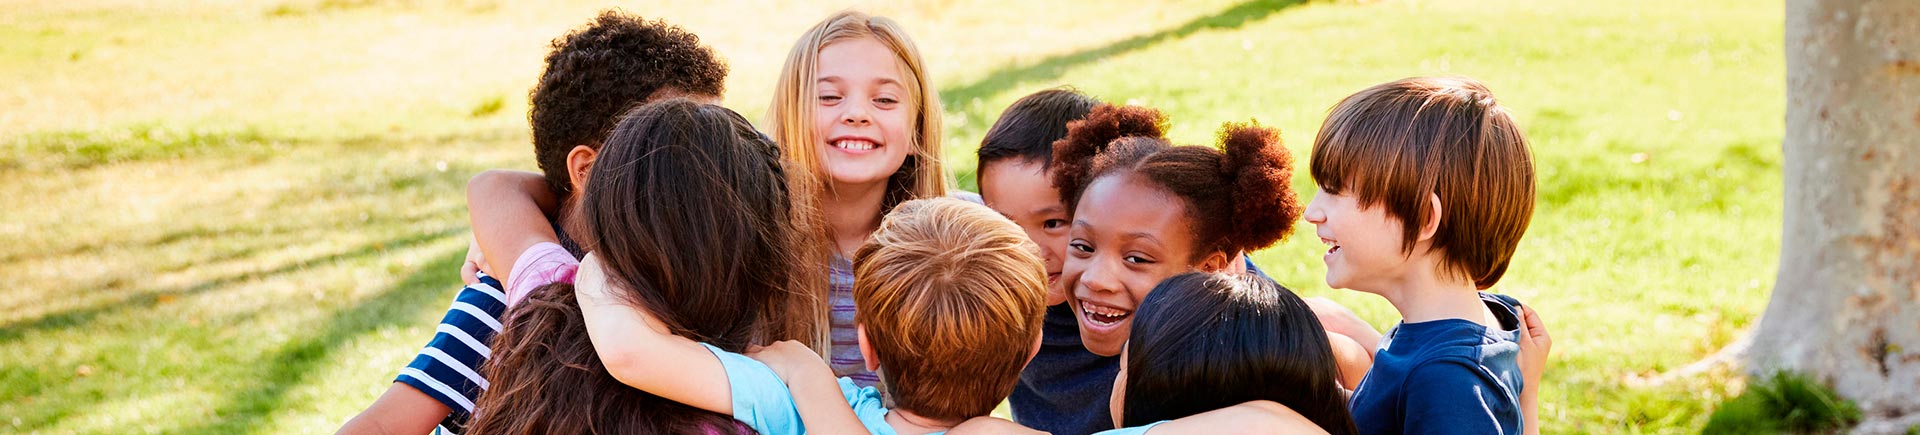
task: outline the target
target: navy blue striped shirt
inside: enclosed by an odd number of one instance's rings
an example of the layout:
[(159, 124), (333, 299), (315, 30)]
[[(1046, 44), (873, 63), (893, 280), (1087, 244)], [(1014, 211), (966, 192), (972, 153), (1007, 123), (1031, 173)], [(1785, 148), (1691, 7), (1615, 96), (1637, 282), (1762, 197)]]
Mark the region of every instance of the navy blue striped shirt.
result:
[(430, 396), (444, 404), (453, 411), (439, 424), (439, 431), (445, 433), (460, 433), (471, 417), (475, 401), (489, 384), (479, 373), (479, 367), (490, 355), (489, 341), (501, 330), (501, 319), (507, 307), (501, 284), (493, 277), (480, 273), (477, 282), (460, 290), (447, 312), (437, 326), (435, 335), (412, 361), (401, 371), (395, 382), (404, 383)]

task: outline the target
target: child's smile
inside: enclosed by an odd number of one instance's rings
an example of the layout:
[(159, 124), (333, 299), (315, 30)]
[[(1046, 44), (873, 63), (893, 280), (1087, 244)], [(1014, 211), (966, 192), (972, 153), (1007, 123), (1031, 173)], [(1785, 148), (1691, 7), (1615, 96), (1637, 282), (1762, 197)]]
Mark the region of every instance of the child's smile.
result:
[(1191, 224), (1182, 200), (1160, 189), (1125, 176), (1107, 176), (1096, 180), (1088, 186), (1079, 202), (1070, 232), (1061, 282), (1073, 291), (1068, 301), (1078, 317), (1082, 340), (1089, 352), (1107, 356), (1119, 354), (1129, 335), (1132, 317), (1140, 301), (1158, 284), (1167, 278), (1193, 269)]
[(816, 86), (815, 125), (824, 167), (831, 181), (851, 185), (884, 182), (900, 168), (912, 151), (916, 106), (906, 88), (900, 61), (884, 44), (872, 38), (859, 38), (831, 43), (819, 51)]
[(1320, 190), (1305, 209), (1304, 217), (1309, 223), (1314, 224), (1317, 236), (1328, 248), (1322, 259), (1327, 268), (1325, 278), (1330, 287), (1377, 293), (1393, 286), (1392, 282), (1407, 266), (1409, 259), (1401, 241), (1402, 227), (1398, 221), (1387, 215), (1383, 206), (1361, 207), (1357, 198), (1351, 195), (1331, 193)]

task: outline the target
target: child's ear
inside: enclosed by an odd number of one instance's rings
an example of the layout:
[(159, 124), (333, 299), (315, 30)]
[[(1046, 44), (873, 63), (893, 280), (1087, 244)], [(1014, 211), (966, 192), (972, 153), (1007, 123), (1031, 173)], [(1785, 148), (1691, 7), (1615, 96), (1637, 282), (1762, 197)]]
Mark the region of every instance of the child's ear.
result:
[(583, 145), (578, 145), (568, 152), (566, 165), (571, 183), (572, 191), (577, 192), (581, 191), (587, 181), (592, 165), (597, 157), (597, 151), (593, 148)]
[(1225, 252), (1213, 252), (1196, 265), (1199, 270), (1211, 273), (1226, 270), (1232, 263), (1229, 261), (1238, 256), (1231, 257)]
[(872, 347), (865, 331), (864, 325), (856, 325), (857, 344), (866, 369), (869, 371), (878, 371), (880, 367)]
[(1044, 340), (1044, 335), (1037, 335), (1034, 340), (1033, 346), (1031, 348), (1026, 362), (1030, 364), (1032, 360), (1036, 357), (1038, 352), (1041, 350)]
[(1437, 229), (1442, 217), (1442, 205), (1437, 195), (1430, 193), (1430, 203), (1429, 218), (1422, 224), (1416, 240), (1430, 240), (1437, 233)]

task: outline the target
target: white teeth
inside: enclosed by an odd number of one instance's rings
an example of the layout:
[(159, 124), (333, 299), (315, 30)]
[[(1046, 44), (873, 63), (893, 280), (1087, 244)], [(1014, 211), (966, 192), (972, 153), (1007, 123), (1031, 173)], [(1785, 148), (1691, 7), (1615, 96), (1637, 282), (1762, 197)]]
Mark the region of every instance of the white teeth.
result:
[(870, 150), (877, 148), (877, 145), (872, 142), (861, 140), (843, 140), (839, 141), (836, 141), (833, 145), (838, 148), (861, 151)]
[(1100, 325), (1109, 325), (1116, 324), (1130, 315), (1130, 311), (1088, 304), (1083, 302), (1081, 308), (1086, 319)]

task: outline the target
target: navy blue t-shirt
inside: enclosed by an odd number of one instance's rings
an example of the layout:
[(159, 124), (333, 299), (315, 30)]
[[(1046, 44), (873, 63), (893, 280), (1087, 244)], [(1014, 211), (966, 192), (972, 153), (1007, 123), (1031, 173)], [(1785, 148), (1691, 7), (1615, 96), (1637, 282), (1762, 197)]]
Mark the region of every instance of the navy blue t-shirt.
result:
[(1048, 307), (1044, 319), (1041, 349), (1023, 371), (1009, 399), (1014, 419), (1026, 427), (1058, 435), (1083, 435), (1114, 428), (1108, 405), (1112, 385), (1119, 368), (1119, 358), (1100, 356), (1087, 351), (1080, 338), (1076, 316), (1068, 303)]
[[(1009, 399), (1015, 421), (1024, 426), (1057, 435), (1083, 435), (1113, 429), (1109, 403), (1113, 383), (1118, 373), (1120, 361), (1118, 357), (1102, 357), (1086, 350), (1080, 338), (1076, 316), (1068, 303), (1048, 307), (1045, 316), (1041, 349), (1021, 373), (1019, 381)], [(1245, 263), (1249, 272), (1258, 276), (1267, 276), (1247, 257)]]
[(1508, 296), (1481, 292), (1480, 296), (1501, 324), (1496, 331), (1463, 318), (1399, 324), (1383, 338), (1371, 369), (1351, 398), (1352, 414), (1360, 434), (1520, 434), (1523, 429), (1519, 395), (1523, 387), (1518, 358), (1519, 302)]

